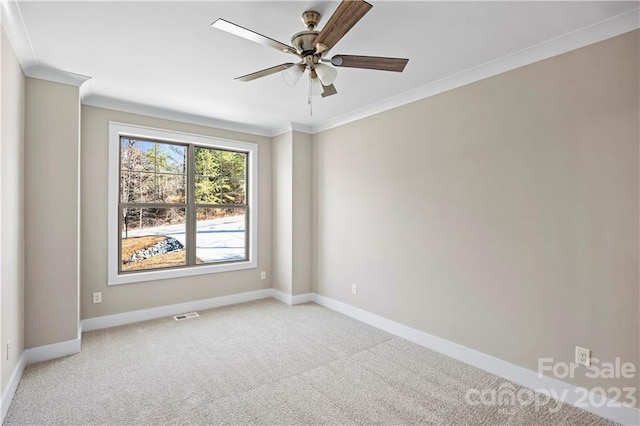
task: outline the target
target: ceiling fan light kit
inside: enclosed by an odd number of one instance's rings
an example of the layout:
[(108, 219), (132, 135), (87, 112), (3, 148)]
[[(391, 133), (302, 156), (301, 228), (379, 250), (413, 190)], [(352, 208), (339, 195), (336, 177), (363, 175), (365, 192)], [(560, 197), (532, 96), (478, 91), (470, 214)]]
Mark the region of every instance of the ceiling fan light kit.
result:
[(336, 55), (330, 59), (322, 58), (373, 6), (363, 0), (343, 0), (321, 31), (315, 31), (322, 16), (316, 11), (305, 11), (302, 15), (302, 21), (308, 29), (297, 33), (292, 37), (290, 46), (223, 19), (218, 19), (211, 26), (216, 28), (260, 44), (274, 48), (282, 52), (296, 55), (300, 60), (299, 64), (285, 63), (236, 78), (236, 80), (247, 82), (276, 73), (281, 72), (285, 83), (289, 86), (294, 86), (301, 78), (305, 71), (309, 71), (309, 103), (311, 103), (311, 95), (331, 96), (338, 93), (333, 85), (337, 77), (337, 70), (333, 67), (345, 67), (399, 72), (403, 71), (409, 59), (398, 58), (346, 55)]
[(282, 75), (283, 79), (287, 85), (291, 87), (295, 86), (302, 76), (304, 72), (300, 66), (293, 66), (283, 71), (281, 75)]
[(315, 66), (315, 70), (318, 77), (322, 83), (322, 85), (326, 86), (330, 85), (334, 83), (337, 77), (337, 70), (332, 67), (322, 63), (317, 63)]

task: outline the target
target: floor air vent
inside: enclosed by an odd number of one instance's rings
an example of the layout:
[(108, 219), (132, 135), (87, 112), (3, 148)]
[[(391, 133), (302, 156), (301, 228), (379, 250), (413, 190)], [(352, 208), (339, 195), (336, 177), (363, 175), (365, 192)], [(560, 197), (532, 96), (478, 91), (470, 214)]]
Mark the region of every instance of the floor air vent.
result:
[(179, 314), (172, 317), (177, 321), (180, 321), (194, 318), (199, 317), (199, 314), (196, 312), (189, 312), (191, 313)]

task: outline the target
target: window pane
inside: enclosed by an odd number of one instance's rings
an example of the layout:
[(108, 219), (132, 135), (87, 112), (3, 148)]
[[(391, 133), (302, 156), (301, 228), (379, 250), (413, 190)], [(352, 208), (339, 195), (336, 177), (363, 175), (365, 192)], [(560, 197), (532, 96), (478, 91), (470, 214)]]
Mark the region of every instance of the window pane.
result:
[(220, 204), (219, 189), (219, 181), (215, 177), (205, 176), (195, 176), (195, 202), (201, 204)]
[(155, 162), (157, 172), (162, 173), (177, 173), (182, 174), (186, 173), (186, 167), (185, 169), (187, 148), (184, 146), (162, 143), (155, 143), (155, 151), (149, 152), (149, 160)]
[(157, 202), (172, 203), (185, 203), (186, 175), (164, 174), (157, 174), (155, 177), (155, 184), (154, 191)]
[(142, 270), (186, 265), (185, 245), (186, 241), (185, 209), (177, 208), (126, 208), (121, 210), (123, 217), (121, 235), (121, 271)]
[(246, 204), (246, 184), (244, 179), (238, 179), (221, 177), (217, 178), (206, 176), (196, 176), (195, 181), (195, 201), (199, 204)]
[(159, 203), (185, 203), (186, 181), (186, 175), (159, 173), (153, 173), (138, 171), (121, 172), (121, 202), (142, 203), (152, 202)]
[(185, 173), (186, 155), (187, 150), (186, 146), (157, 142), (134, 139), (123, 137), (121, 139), (121, 170), (131, 170), (155, 172)]
[(148, 162), (147, 153), (153, 149), (154, 143), (152, 142), (143, 141), (122, 137), (121, 140), (120, 156), (121, 160), (121, 171), (139, 170), (154, 171), (155, 169), (152, 163)]
[(214, 177), (220, 175), (220, 166), (221, 160), (220, 151), (211, 148), (195, 147), (195, 175), (204, 175)]
[(245, 179), (246, 159), (246, 154), (236, 152), (222, 151), (221, 154), (222, 158), (221, 169), (220, 175), (223, 177), (241, 179)]
[(246, 209), (213, 209), (197, 208), (196, 241), (196, 263), (207, 263), (222, 262), (247, 259), (246, 248), (245, 217)]
[(245, 196), (245, 179), (225, 178), (220, 178), (220, 196), (222, 203), (227, 204), (245, 204), (246, 197)]
[(152, 202), (154, 198), (153, 187), (153, 182), (152, 175), (144, 172), (121, 171), (120, 192), (120, 198), (121, 202)]
[(134, 202), (138, 203), (151, 202), (174, 203), (184, 203), (186, 191), (186, 146), (132, 139), (123, 137), (121, 141), (120, 161), (121, 171), (120, 198), (121, 202)]

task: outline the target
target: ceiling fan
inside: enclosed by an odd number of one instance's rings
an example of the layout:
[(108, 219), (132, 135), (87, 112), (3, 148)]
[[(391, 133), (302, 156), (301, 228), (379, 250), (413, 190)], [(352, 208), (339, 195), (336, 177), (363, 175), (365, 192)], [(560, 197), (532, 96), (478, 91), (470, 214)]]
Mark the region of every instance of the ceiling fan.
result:
[(302, 15), (302, 20), (307, 30), (295, 34), (290, 41), (293, 46), (285, 44), (223, 19), (216, 20), (210, 26), (227, 32), (299, 57), (301, 61), (297, 63), (285, 63), (235, 78), (235, 80), (247, 82), (273, 74), (281, 72), (286, 83), (291, 86), (295, 85), (307, 70), (309, 77), (309, 103), (311, 103), (311, 95), (331, 96), (337, 93), (333, 84), (337, 76), (337, 70), (333, 67), (347, 67), (402, 72), (409, 59), (382, 57), (347, 55), (338, 54), (326, 60), (324, 56), (373, 6), (363, 0), (343, 0), (321, 31), (315, 30), (321, 18), (320, 12), (312, 11), (305, 11)]

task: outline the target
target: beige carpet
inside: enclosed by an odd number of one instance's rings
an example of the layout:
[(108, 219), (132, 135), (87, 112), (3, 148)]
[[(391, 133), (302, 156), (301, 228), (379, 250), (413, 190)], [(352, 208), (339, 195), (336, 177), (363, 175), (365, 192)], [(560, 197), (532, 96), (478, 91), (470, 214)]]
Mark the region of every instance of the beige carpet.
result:
[(532, 405), (472, 406), (464, 399), (468, 389), (499, 389), (510, 384), (504, 380), (314, 304), (291, 307), (271, 299), (200, 312), (200, 318), (177, 322), (170, 318), (84, 333), (81, 354), (28, 366), (5, 420), (6, 425), (95, 425), (274, 424), (580, 424), (609, 424), (602, 419), (564, 404), (556, 413), (549, 412), (558, 402), (537, 409)]

